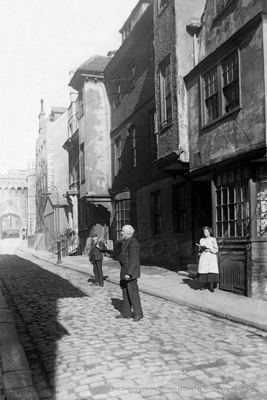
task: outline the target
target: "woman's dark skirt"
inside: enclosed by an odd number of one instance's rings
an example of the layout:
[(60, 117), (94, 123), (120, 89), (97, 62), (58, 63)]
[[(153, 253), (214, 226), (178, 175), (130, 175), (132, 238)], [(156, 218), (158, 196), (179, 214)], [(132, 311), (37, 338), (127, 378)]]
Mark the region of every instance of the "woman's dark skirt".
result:
[(206, 283), (211, 282), (218, 283), (219, 281), (219, 274), (213, 273), (209, 273), (199, 274), (198, 272), (198, 281), (201, 282)]

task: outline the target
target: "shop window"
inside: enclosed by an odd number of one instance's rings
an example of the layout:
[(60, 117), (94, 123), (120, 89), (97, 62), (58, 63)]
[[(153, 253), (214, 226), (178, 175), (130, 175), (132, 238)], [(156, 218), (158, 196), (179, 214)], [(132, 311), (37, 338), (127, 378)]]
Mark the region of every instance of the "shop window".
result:
[(185, 231), (187, 228), (187, 189), (186, 184), (182, 184), (184, 185), (174, 185), (173, 188), (173, 221), (174, 233), (177, 233), (181, 231)]
[(238, 51), (236, 50), (224, 58), (219, 60), (217, 64), (203, 74), (203, 112), (202, 125), (208, 124), (220, 117), (229, 113), (239, 107), (240, 103), (239, 84)]
[(160, 68), (160, 86), (161, 108), (161, 128), (163, 128), (168, 125), (172, 122), (172, 90), (171, 73), (171, 69), (170, 56), (169, 56), (161, 63)]
[(159, 190), (155, 192), (152, 192), (151, 195), (150, 199), (151, 205), (151, 226), (152, 234), (154, 235), (163, 233), (162, 232), (162, 216), (161, 195), (161, 191)]
[(256, 213), (257, 217), (257, 236), (267, 236), (267, 168), (265, 165), (257, 168), (256, 178), (257, 202), (257, 209)]
[(249, 233), (249, 192), (248, 188), (249, 172), (247, 168), (232, 170), (217, 176), (216, 185), (216, 233), (217, 237), (227, 238), (228, 237), (246, 237)]

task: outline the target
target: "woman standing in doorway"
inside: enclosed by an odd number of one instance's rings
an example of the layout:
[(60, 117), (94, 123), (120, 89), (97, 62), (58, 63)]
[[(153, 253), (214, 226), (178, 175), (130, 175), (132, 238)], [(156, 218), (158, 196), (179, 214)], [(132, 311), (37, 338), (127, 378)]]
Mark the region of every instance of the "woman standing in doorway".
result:
[(198, 266), (198, 278), (199, 282), (206, 284), (202, 290), (207, 289), (212, 292), (214, 292), (214, 287), (219, 281), (219, 272), (217, 256), (218, 251), (218, 247), (217, 242), (215, 238), (211, 236), (213, 230), (207, 226), (203, 228), (204, 238), (200, 238), (200, 244), (198, 244), (200, 256)]

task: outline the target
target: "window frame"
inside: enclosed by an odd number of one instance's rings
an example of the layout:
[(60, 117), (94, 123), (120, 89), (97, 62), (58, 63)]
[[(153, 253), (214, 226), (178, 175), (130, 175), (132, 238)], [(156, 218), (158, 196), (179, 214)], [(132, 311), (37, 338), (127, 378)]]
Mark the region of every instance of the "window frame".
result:
[[(172, 124), (173, 118), (173, 99), (172, 76), (172, 66), (170, 53), (160, 64), (160, 103), (161, 107), (160, 116), (160, 128), (163, 129), (168, 126)], [(168, 110), (170, 110), (171, 116), (168, 117)], [(166, 69), (169, 68), (169, 72), (170, 73), (166, 74)], [(170, 107), (167, 106), (170, 104)]]
[[(215, 215), (216, 237), (223, 239), (245, 238), (249, 235), (250, 215), (250, 191), (249, 187), (250, 171), (248, 166), (244, 166), (228, 170), (219, 174), (215, 178)], [(225, 228), (227, 228), (227, 234), (223, 233)], [(241, 235), (237, 233), (241, 230)]]
[[(242, 108), (241, 97), (241, 87), (240, 64), (240, 51), (238, 47), (235, 47), (230, 50), (221, 57), (207, 67), (202, 73), (200, 77), (201, 105), (201, 128), (204, 128), (216, 122), (221, 119), (226, 117), (232, 113)], [(216, 117), (209, 119), (208, 115), (207, 100), (211, 100), (215, 93), (209, 93), (210, 95), (206, 97), (206, 89), (208, 85), (205, 86), (205, 78), (212, 70), (216, 71), (217, 81), (217, 104), (218, 112)], [(232, 56), (236, 57), (236, 67), (237, 71), (236, 74), (236, 78), (224, 85), (223, 66), (224, 62)], [(224, 89), (228, 86), (234, 87), (232, 83), (236, 80), (236, 90), (238, 94), (237, 101), (237, 105), (227, 111), (225, 110), (226, 106), (226, 98)]]
[(132, 166), (133, 168), (136, 167), (137, 163), (137, 145), (136, 128), (134, 124), (133, 127), (132, 125), (128, 131), (130, 136), (131, 144), (131, 154)]
[[(128, 69), (128, 71), (130, 87), (130, 91), (131, 91), (135, 88), (136, 80), (136, 65), (134, 60), (129, 64)], [(133, 72), (134, 70), (134, 74)]]
[[(132, 199), (128, 198), (126, 199), (116, 200), (115, 203), (115, 235), (117, 240), (121, 239), (120, 233), (122, 229), (123, 226), (130, 223), (130, 221), (131, 200)], [(127, 215), (127, 211), (128, 213), (128, 218)]]
[(152, 155), (153, 160), (157, 159), (158, 151), (158, 141), (159, 135), (158, 120), (157, 116), (156, 109), (154, 106), (149, 112), (149, 127), (148, 131), (150, 132), (150, 147), (149, 147), (151, 156)]
[(149, 193), (151, 194), (150, 195), (151, 223), (151, 234), (154, 235), (158, 235), (162, 234), (162, 198), (161, 189)]
[(85, 142), (81, 143), (80, 148), (80, 157), (81, 173), (81, 182), (82, 184), (85, 180), (85, 158), (84, 147), (84, 143)]
[(114, 109), (116, 109), (119, 105), (121, 102), (122, 97), (121, 86), (121, 80), (122, 79), (118, 78), (115, 83), (115, 94), (114, 105)]
[(122, 168), (122, 143), (121, 136), (119, 136), (114, 139), (114, 174), (115, 176), (118, 175)]
[(187, 186), (186, 182), (178, 184), (172, 186), (173, 209), (173, 230), (174, 234), (187, 231), (188, 227), (188, 213), (187, 190)]

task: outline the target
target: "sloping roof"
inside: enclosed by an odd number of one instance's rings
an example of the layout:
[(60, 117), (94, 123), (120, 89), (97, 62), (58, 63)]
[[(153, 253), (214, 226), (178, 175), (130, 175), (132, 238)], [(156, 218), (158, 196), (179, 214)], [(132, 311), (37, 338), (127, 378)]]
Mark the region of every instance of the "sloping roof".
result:
[(67, 200), (64, 196), (60, 195), (59, 195), (57, 199), (57, 194), (55, 193), (53, 193), (48, 196), (53, 207), (57, 207), (59, 204), (59, 207), (63, 207), (68, 206), (68, 204)]
[(73, 87), (76, 90), (80, 90), (83, 81), (80, 80), (82, 74), (97, 75), (102, 76), (106, 66), (109, 62), (112, 57), (110, 56), (106, 56), (94, 55), (94, 56), (90, 58), (81, 65), (76, 71), (71, 80), (69, 84), (69, 86)]
[(51, 112), (58, 113), (63, 113), (68, 110), (68, 108), (62, 107), (52, 107), (51, 110)]

